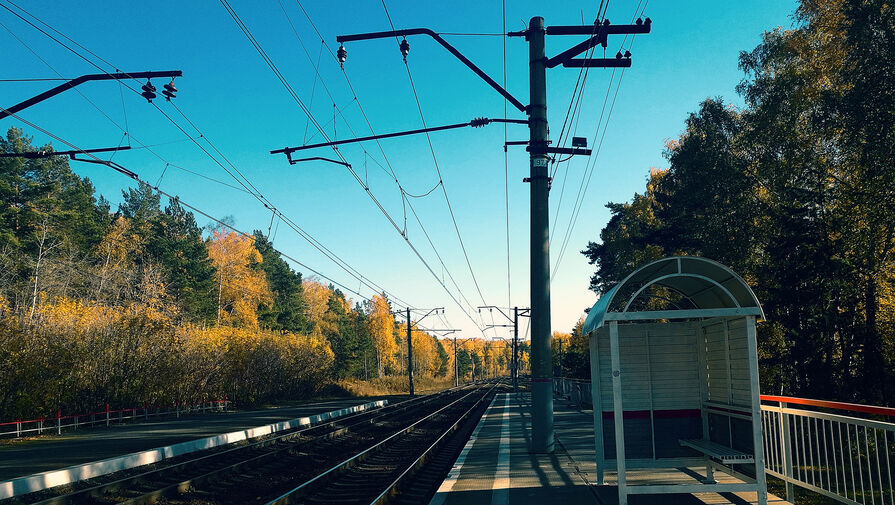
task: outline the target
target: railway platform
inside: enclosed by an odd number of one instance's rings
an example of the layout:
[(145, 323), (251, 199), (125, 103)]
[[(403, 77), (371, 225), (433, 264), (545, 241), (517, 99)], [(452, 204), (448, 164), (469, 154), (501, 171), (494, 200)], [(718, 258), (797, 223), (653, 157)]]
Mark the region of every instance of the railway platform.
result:
[(130, 424), (63, 432), (61, 436), (49, 436), (26, 440), (12, 440), (0, 445), (0, 482), (15, 478), (59, 469), (195, 440), (231, 432), (278, 423), (293, 419), (312, 416), (362, 404), (381, 399), (394, 399), (383, 397), (371, 398), (351, 398), (310, 403), (294, 406), (228, 413), (198, 415), (143, 423)]
[[(531, 454), (529, 450), (530, 416), (528, 411), (529, 393), (504, 393), (496, 396), (446, 478), (432, 499), (430, 505), (512, 504), (516, 505), (541, 504), (586, 504), (591, 503), (611, 505), (618, 503), (615, 472), (610, 471), (605, 474), (605, 486), (596, 486), (596, 466), (594, 458), (592, 410), (580, 410), (568, 400), (559, 397), (554, 400), (556, 447), (554, 454)], [(628, 496), (630, 504), (743, 505), (758, 503), (755, 493), (712, 493)], [(628, 484), (636, 484), (640, 480), (673, 484), (694, 483), (699, 469), (682, 468), (669, 471), (628, 471)], [(789, 505), (785, 500), (769, 494), (768, 504)], [(719, 472), (715, 477), (720, 481), (725, 477)]]

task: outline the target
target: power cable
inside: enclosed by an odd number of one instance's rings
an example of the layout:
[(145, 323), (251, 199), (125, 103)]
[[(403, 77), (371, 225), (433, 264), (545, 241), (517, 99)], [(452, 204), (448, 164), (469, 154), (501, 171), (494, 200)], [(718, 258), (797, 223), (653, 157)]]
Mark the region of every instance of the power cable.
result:
[[(503, 127), (504, 133), (505, 189), (506, 238), (507, 264), (507, 287), (508, 305), (512, 305), (511, 276), (510, 243), (510, 222), (509, 199), (508, 155), (507, 143), (508, 141), (508, 124), (505, 122), (508, 117), (508, 103), (506, 97), (504, 97), (504, 123)], [(502, 0), (501, 9), (501, 18), (502, 23), (501, 34), (503, 35), (502, 44), (502, 62), (503, 88), (507, 89), (507, 67), (506, 62), (507, 58), (506, 29), (506, 0)]]
[[(104, 160), (64, 139), (0, 106), (1, 110), (29, 126), (52, 138), (93, 159), (92, 162), (105, 165), (139, 183), (147, 185), (162, 195), (176, 201), (183, 206), (209, 219), (219, 225), (225, 227), (242, 236), (255, 240), (254, 235), (246, 233), (202, 210), (184, 201), (179, 197), (151, 185), (142, 179), (135, 173), (116, 163)], [(300, 261), (278, 249), (271, 247), (280, 255), (306, 270), (357, 296), (369, 301), (371, 299)]]
[[(619, 78), (609, 111), (598, 146), (594, 155), (586, 167), (583, 175), (587, 174), (586, 182), (582, 176), (582, 184), (579, 188), (579, 197), (586, 193), (596, 166), (596, 160), (598, 159), (606, 133), (608, 124), (616, 101), (625, 69), (623, 68), (620, 74)], [(565, 252), (569, 242), (584, 202), (584, 198), (577, 198), (574, 207), (557, 260), (551, 275), (551, 279), (555, 276)], [(642, 16), (648, 4), (648, 0), (645, 1), (641, 0), (635, 11), (632, 23), (638, 15), (637, 11), (640, 10), (640, 16)], [(600, 124), (599, 121), (594, 136), (594, 142), (599, 131)], [(621, 43), (622, 49), (627, 41), (627, 34)], [(633, 35), (628, 50), (632, 47), (634, 39)], [(604, 111), (606, 103), (604, 99)]]
[[(227, 0), (219, 0), (237, 25), (274, 73), (295, 101), (309, 118), (311, 122), (326, 140), (331, 140), (319, 123), (294, 90), (251, 32), (231, 6)], [(466, 311), (435, 273), (406, 235), (397, 225), (394, 220), (372, 193), (368, 187), (364, 185), (363, 181), (350, 165), (339, 150), (334, 147), (333, 150), (337, 157), (345, 163), (349, 171), (362, 186), (380, 210), (387, 218), (426, 267), (457, 305), (466, 313)], [(478, 324), (467, 312), (467, 315), (478, 328)]]
[[(425, 132), (428, 145), (442, 192), (463, 254), (475, 287), (483, 304), (487, 304), (485, 300), (479, 284), (474, 272), (449, 198), (434, 148), (429, 131)], [(423, 128), (428, 128), (421, 105), (421, 103), (413, 80), (412, 73), (406, 58), (404, 58), (405, 67), (414, 98), (420, 117)], [(392, 30), (395, 31), (395, 27), (387, 7), (385, 0), (381, 0), (382, 5)]]
[[(358, 104), (358, 108), (370, 132), (375, 135), (375, 131), (369, 118), (361, 102), (346, 70), (342, 68), (343, 76), (352, 95)], [(401, 190), (402, 194), (402, 199), (413, 211), (413, 207), (410, 201), (403, 198), (405, 193), (389, 160), (379, 139), (376, 139), (375, 142), (392, 177)], [(326, 47), (334, 61), (338, 61), (336, 56), (325, 42), (325, 40), (307, 11), (300, 0), (295, 1), (321, 41)], [(456, 300), (446, 287), (443, 282), (421, 256), (407, 236), (406, 232), (399, 232), (414, 252), (421, 260), (430, 272), (448, 293)], [(460, 306), (461, 309), (468, 318), (473, 321), (479, 331), (483, 331), (481, 326), (475, 322), (468, 312)], [(418, 218), (418, 223), (425, 234), (429, 234)], [(442, 261), (442, 266), (448, 273), (451, 278), (450, 272)], [(439, 254), (430, 240), (430, 244), (437, 255)], [(459, 295), (465, 299), (465, 297), (457, 286)], [(377, 160), (371, 156), (371, 159), (378, 164)], [(370, 194), (368, 188), (364, 186), (364, 189)], [(356, 134), (352, 131), (352, 135), (356, 138)], [(471, 309), (472, 304), (467, 303)]]
[[(187, 135), (188, 139), (154, 144), (146, 144), (131, 135), (127, 126), (127, 118), (125, 110), (125, 126), (123, 126), (115, 120), (105, 111), (78, 88), (73, 88), (80, 96), (117, 128), (123, 132), (122, 141), (126, 135), (129, 145), (131, 139), (140, 145), (132, 149), (145, 149), (167, 165), (215, 183), (245, 192), (250, 192), (245, 189), (237, 187), (225, 182), (167, 161), (160, 155), (151, 148), (154, 147), (189, 140), (193, 140)], [(0, 22), (2, 27), (46, 66), (57, 75), (61, 75), (55, 68), (29, 45), (20, 38), (6, 25)], [(119, 142), (120, 147), (123, 142)], [(95, 67), (102, 69), (94, 64)], [(7, 7), (0, 4), (0, 6)]]
[[(565, 147), (569, 137), (572, 133), (573, 129), (571, 125), (574, 121), (574, 130), (577, 134), (578, 124), (581, 113), (581, 101), (585, 91), (589, 68), (580, 68), (579, 72), (566, 115), (564, 119), (558, 141), (561, 147)], [(553, 162), (553, 169), (549, 177), (554, 178), (560, 165), (565, 165), (565, 170), (558, 200), (556, 206), (553, 223), (550, 229), (550, 241), (552, 242), (562, 206), (563, 199), (568, 178), (569, 162), (574, 156), (570, 155), (563, 160)], [(601, 0), (595, 19), (591, 37), (595, 36), (596, 32), (605, 19), (609, 4), (608, 0), (605, 3)], [(596, 46), (587, 50), (586, 59), (591, 59)], [(567, 134), (563, 136), (566, 132), (567, 120), (569, 127)]]
[[(241, 185), (242, 189), (236, 187), (218, 180), (196, 173), (174, 164), (170, 163), (153, 151), (149, 149), (154, 155), (163, 161), (166, 161), (166, 166), (173, 166), (180, 169), (233, 188), (244, 191), (250, 194), (260, 201), (266, 208), (271, 209), (280, 214), (281, 218), (289, 221), (294, 230), (296, 225), (270, 203), (246, 177), (241, 173), (237, 167), (225, 157), (210, 140), (206, 138), (196, 126), (173, 102), (172, 104), (184, 118), (199, 134), (199, 138), (205, 138), (206, 141), (217, 154), (228, 163), (235, 172), (238, 173), (242, 180), (238, 178), (191, 136), (172, 118), (155, 104), (153, 105), (190, 140), (194, 142), (204, 153), (223, 169)], [(48, 33), (21, 16), (14, 12), (4, 5), (0, 4), (18, 17), (43, 33), (59, 44), (62, 45), (98, 69), (108, 74), (104, 69)], [(20, 7), (15, 6), (39, 22), (76, 45), (89, 53), (111, 67), (115, 66), (105, 60), (67, 36)], [(320, 251), (326, 256), (353, 276), (358, 277), (359, 273), (338, 257), (338, 261), (332, 256), (335, 254), (327, 249), (326, 252)], [(322, 245), (305, 232), (296, 230), (303, 239), (310, 241), (319, 251)], [(94, 103), (89, 102), (96, 108), (114, 124), (122, 129), (120, 125), (116, 122)], [(374, 284), (375, 288), (371, 287), (368, 283), (368, 287), (377, 291), (386, 292)], [(52, 69), (52, 67), (36, 53), (34, 54)], [(123, 84), (133, 91), (137, 91), (119, 80), (119, 84)], [(400, 298), (392, 295), (393, 299), (400, 302)], [(149, 147), (143, 144), (144, 149)]]

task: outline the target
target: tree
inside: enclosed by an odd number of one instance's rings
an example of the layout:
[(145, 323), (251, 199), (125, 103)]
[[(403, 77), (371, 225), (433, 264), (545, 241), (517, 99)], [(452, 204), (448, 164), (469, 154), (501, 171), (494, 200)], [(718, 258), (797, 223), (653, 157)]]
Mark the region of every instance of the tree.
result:
[(600, 233), (601, 243), (589, 242), (583, 253), (588, 259), (589, 263), (597, 265), (597, 269), (590, 282), (590, 289), (603, 294), (642, 264), (666, 256), (664, 247), (651, 241), (659, 224), (655, 216), (655, 190), (657, 182), (666, 174), (662, 171), (651, 170), (646, 193), (642, 195), (636, 193), (631, 204), (611, 203), (607, 205), (612, 215), (609, 222)]
[(134, 283), (135, 263), (134, 259), (138, 251), (142, 251), (143, 245), (131, 239), (131, 221), (123, 217), (119, 216), (111, 225), (106, 235), (95, 249), (96, 263), (94, 267), (94, 283), (95, 287), (92, 293), (93, 299), (110, 305), (114, 305), (132, 299), (132, 294), (131, 290)]
[(895, 153), (895, 69), (879, 62), (895, 58), (895, 12), (886, 2), (804, 1), (796, 11), (797, 28), (764, 33), (761, 45), (740, 55), (740, 65), (747, 75), (737, 90), (746, 98), (746, 108), (737, 111), (717, 99), (705, 101), (687, 120), (685, 134), (667, 146), (668, 170), (651, 172), (645, 195), (635, 195), (631, 203), (611, 204), (612, 218), (600, 235), (602, 243), (590, 243), (584, 253), (597, 268), (590, 288), (603, 293), (637, 267), (658, 256), (692, 253), (721, 261), (742, 274), (762, 302), (768, 321), (758, 327), (762, 388), (775, 393), (824, 396), (842, 400), (883, 402), (895, 393), (895, 303), (892, 298), (895, 293), (895, 173), (890, 166)]
[(319, 282), (308, 280), (302, 282), (303, 290), (303, 299), (309, 324), (309, 330), (311, 334), (322, 335), (322, 329), (327, 323), (324, 316), (328, 309), (328, 302), (331, 295), (331, 290)]
[(166, 288), (188, 320), (200, 322), (210, 322), (216, 319), (215, 289), (216, 271), (200, 230), (195, 221), (194, 216), (181, 205), (178, 199), (172, 198), (162, 214), (158, 215), (150, 223), (151, 234), (147, 246), (147, 253), (162, 266), (166, 283)]
[(215, 231), (208, 243), (208, 253), (218, 272), (217, 287), (218, 310), (217, 315), (218, 323), (254, 328), (258, 327), (257, 313), (259, 305), (269, 306), (272, 302), (272, 297), (263, 271), (260, 266), (262, 258), (260, 254), (255, 248), (251, 237), (243, 236), (233, 232), (227, 233)]
[(273, 303), (268, 307), (262, 308), (259, 312), (259, 319), (262, 326), (272, 329), (280, 329), (290, 331), (306, 331), (308, 324), (308, 318), (303, 314), (305, 307), (303, 300), (302, 275), (292, 269), (274, 248), (272, 244), (263, 234), (260, 230), (256, 230), (254, 235), (256, 248), (262, 256), (261, 265), (273, 295)]
[(341, 291), (337, 290), (328, 290), (330, 295), (327, 301), (327, 309), (323, 316), (325, 324), (319, 326), (335, 354), (334, 372), (337, 378), (355, 377), (360, 375), (363, 368), (362, 346), (355, 322), (355, 317), (349, 302)]
[(394, 336), (395, 319), (391, 312), (391, 308), (384, 293), (380, 295), (374, 295), (370, 302), (370, 311), (367, 320), (367, 330), (372, 339), (376, 354), (378, 376), (382, 377), (385, 372), (396, 367), (395, 355), (397, 351), (397, 347)]

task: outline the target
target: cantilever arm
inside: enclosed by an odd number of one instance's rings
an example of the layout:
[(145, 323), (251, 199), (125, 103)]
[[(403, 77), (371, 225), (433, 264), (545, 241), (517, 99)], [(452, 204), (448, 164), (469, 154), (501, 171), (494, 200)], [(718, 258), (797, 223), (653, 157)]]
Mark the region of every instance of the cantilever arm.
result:
[(436, 33), (430, 29), (422, 28), (409, 29), (349, 35), (341, 35), (336, 38), (337, 42), (342, 43), (352, 41), (415, 35), (427, 35), (433, 38), (446, 49), (450, 52), (511, 103), (515, 107), (522, 112), (526, 113), (526, 108), (523, 104), (456, 49)]
[(324, 161), (345, 166), (349, 168), (352, 167), (350, 163), (323, 157), (313, 157), (294, 159), (291, 156), (291, 152), (286, 152), (287, 158), (290, 164), (293, 165), (299, 162), (308, 161)]
[(501, 123), (522, 124), (528, 124), (528, 120), (510, 119), (475, 118), (471, 122), (434, 127), (391, 133), (326, 142), (295, 147), (286, 147), (282, 149), (271, 150), (269, 154), (276, 154), (285, 153), (292, 162), (291, 153), (303, 150), (353, 143), (418, 134), (467, 127), (479, 127), (484, 126), (493, 122)]
[(1, 119), (65, 91), (86, 82), (104, 80), (117, 80), (135, 78), (170, 77), (178, 77), (182, 76), (182, 71), (154, 71), (146, 72), (91, 74), (81, 76), (64, 83), (27, 100), (0, 111), (0, 119)]

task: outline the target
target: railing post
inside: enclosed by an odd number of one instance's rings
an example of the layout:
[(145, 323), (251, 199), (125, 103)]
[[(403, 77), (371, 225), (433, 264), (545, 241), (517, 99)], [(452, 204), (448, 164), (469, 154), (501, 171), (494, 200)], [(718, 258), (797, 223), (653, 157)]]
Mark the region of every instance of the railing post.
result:
[(61, 410), (57, 410), (57, 434), (61, 436)]
[(42, 434), (43, 424), (43, 418), (42, 415), (38, 422), (38, 433), (39, 435)]
[(786, 403), (778, 402), (781, 409), (779, 413), (781, 417), (780, 429), (781, 431), (781, 440), (783, 444), (783, 473), (785, 477), (786, 499), (789, 503), (794, 503), (794, 487), (791, 480), (793, 477), (793, 469), (792, 448), (789, 416), (781, 410), (788, 408)]
[(17, 438), (22, 436), (21, 435), (22, 429), (22, 425), (21, 420), (18, 420), (16, 424)]
[(106, 425), (108, 428), (110, 421), (110, 408), (108, 403), (107, 402), (106, 409)]

